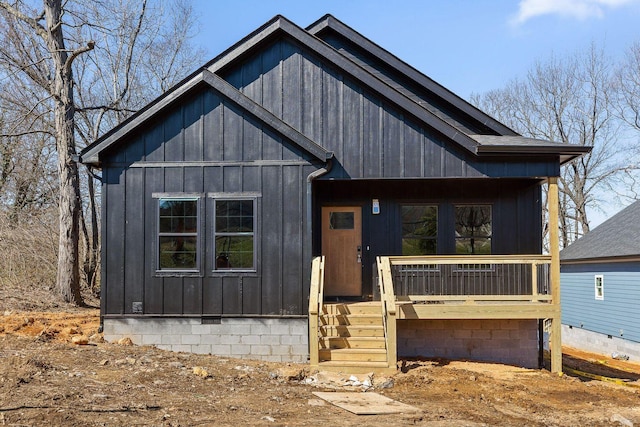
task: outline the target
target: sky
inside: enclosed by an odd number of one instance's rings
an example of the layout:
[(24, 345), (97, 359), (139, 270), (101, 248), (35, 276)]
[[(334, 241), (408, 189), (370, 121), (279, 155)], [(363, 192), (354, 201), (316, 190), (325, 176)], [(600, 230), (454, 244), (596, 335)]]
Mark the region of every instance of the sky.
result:
[(621, 56), (633, 42), (640, 42), (640, 0), (394, 0), (293, 0), (194, 0), (194, 10), (201, 23), (196, 40), (205, 50), (207, 56), (202, 63), (220, 53), (279, 13), (303, 28), (329, 13), (466, 100), (470, 95), (504, 87), (511, 78), (524, 77), (536, 60), (544, 61), (553, 54), (562, 56), (586, 49), (593, 42), (601, 44), (614, 59)]
[[(280, 14), (304, 28), (329, 13), (467, 101), (473, 93), (481, 94), (491, 90), (502, 88), (512, 79), (525, 77), (536, 61), (544, 61), (553, 56), (565, 56), (586, 50), (593, 42), (602, 47), (614, 60), (621, 58), (633, 43), (640, 42), (640, 0), (353, 0), (194, 0), (194, 12), (199, 17), (200, 28), (193, 30), (197, 33), (196, 42), (207, 52), (202, 63), (214, 57), (275, 16)], [(604, 211), (591, 213), (591, 227), (595, 226), (625, 206), (610, 204)]]

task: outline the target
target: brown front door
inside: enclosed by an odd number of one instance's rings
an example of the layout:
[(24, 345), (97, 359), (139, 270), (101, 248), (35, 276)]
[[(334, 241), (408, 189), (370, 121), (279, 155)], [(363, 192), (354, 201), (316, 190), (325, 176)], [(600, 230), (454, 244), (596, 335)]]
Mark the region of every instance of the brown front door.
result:
[(362, 237), (361, 233), (362, 215), (362, 207), (341, 207), (322, 207), (322, 253), (325, 257), (325, 286), (324, 294), (328, 296), (362, 296)]

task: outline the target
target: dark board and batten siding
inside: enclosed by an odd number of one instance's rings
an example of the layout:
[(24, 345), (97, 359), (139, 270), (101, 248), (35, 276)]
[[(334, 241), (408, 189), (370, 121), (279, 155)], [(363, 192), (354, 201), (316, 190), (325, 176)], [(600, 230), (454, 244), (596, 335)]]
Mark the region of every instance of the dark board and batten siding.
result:
[[(308, 295), (305, 284), (309, 271), (302, 259), (310, 258), (303, 240), (306, 197), (306, 176), (318, 168), (307, 154), (211, 90), (204, 90), (169, 109), (122, 144), (120, 149), (108, 152), (103, 159), (103, 194), (104, 282), (103, 314), (108, 315), (131, 314), (133, 302), (142, 302), (145, 315), (301, 315), (305, 314)], [(244, 273), (213, 273), (213, 245), (208, 240), (213, 228), (212, 215), (206, 215), (213, 207), (207, 195), (211, 193), (258, 193), (257, 271)], [(200, 194), (201, 261), (198, 274), (165, 276), (156, 273), (157, 201), (153, 194)]]
[[(640, 343), (640, 313), (638, 309), (640, 305), (640, 263), (633, 262), (629, 263), (571, 264), (561, 265), (561, 286), (562, 324), (577, 328), (612, 336)], [(595, 299), (595, 275), (603, 275), (604, 281), (604, 297), (601, 301)]]
[(559, 168), (557, 159), (529, 157), (521, 162), (510, 158), (479, 158), (445, 140), (442, 135), (423, 125), (412, 115), (346, 73), (324, 63), (316, 56), (285, 37), (265, 47), (237, 67), (224, 70), (223, 77), (247, 96), (266, 107), (270, 112), (335, 154), (339, 162), (330, 176), (334, 178), (431, 178), (460, 177), (507, 177), (556, 176)]

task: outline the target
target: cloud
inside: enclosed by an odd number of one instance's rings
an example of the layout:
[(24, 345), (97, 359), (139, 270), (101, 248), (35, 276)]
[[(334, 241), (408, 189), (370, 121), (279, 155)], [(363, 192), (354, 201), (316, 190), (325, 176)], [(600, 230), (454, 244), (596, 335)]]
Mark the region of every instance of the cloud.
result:
[(520, 25), (533, 18), (544, 15), (558, 15), (583, 20), (593, 17), (599, 18), (603, 17), (606, 9), (619, 7), (633, 2), (637, 0), (520, 0), (519, 9), (516, 15), (511, 18), (510, 23), (515, 26)]

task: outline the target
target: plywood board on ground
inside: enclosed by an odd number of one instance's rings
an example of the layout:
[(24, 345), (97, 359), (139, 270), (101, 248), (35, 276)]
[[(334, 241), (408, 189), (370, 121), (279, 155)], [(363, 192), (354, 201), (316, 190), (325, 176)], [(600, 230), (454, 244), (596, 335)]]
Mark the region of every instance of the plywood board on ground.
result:
[(372, 415), (387, 414), (416, 412), (420, 410), (410, 405), (401, 403), (376, 393), (342, 392), (314, 392), (313, 394), (322, 399), (336, 406), (358, 415)]

